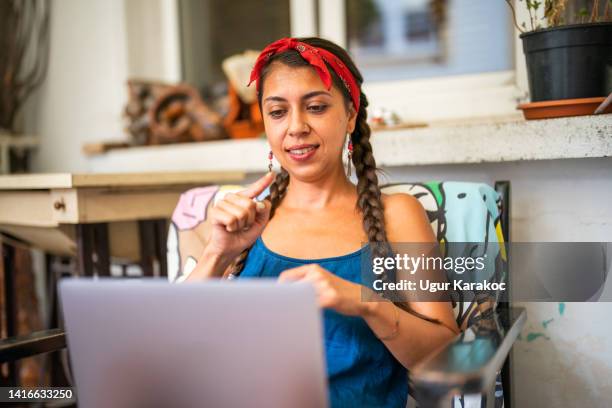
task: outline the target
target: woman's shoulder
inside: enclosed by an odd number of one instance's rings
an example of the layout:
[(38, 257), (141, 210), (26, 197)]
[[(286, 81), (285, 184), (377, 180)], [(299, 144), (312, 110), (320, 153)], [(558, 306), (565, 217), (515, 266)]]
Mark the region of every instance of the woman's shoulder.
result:
[(403, 193), (395, 193), (391, 194), (382, 194), (381, 197), (384, 208), (385, 222), (389, 241), (394, 242), (435, 242), (435, 236), (431, 228), (426, 211), (417, 198), (409, 194)]
[(419, 211), (424, 210), (418, 199), (409, 194), (399, 192), (390, 194), (381, 193), (382, 200), (385, 212), (389, 211), (394, 212), (415, 211)]

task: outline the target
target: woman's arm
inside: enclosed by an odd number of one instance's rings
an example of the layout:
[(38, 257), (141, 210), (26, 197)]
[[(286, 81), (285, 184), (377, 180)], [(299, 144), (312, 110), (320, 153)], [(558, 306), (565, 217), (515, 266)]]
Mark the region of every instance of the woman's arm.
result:
[[(308, 264), (284, 271), (279, 277), (279, 281), (299, 281), (310, 282), (315, 288), (320, 306), (332, 309), (345, 315), (362, 317), (374, 332), (384, 343), (397, 360), (409, 369), (440, 346), (451, 340), (460, 331), (457, 327), (450, 302), (408, 302), (410, 309), (418, 314), (439, 323), (432, 322), (405, 311), (386, 301), (363, 301), (364, 290), (371, 290), (361, 285), (345, 280), (326, 270), (317, 264)], [(402, 194), (385, 198), (385, 213), (388, 225), (387, 231), (390, 242), (436, 243), (435, 239), (423, 208), (416, 199)]]
[(224, 276), (228, 269), (232, 264), (233, 258), (229, 259), (221, 254), (216, 253), (212, 253), (205, 248), (203, 253), (198, 261), (196, 266), (182, 282), (196, 281), (200, 281)]
[[(411, 369), (414, 365), (444, 344), (452, 340), (459, 331), (453, 318), (453, 324), (449, 327), (444, 323), (440, 324), (431, 322), (418, 317), (402, 309), (390, 302), (365, 302), (361, 315), (373, 331), (383, 342), (399, 362), (407, 369)], [(421, 308), (428, 309), (429, 316), (445, 316), (448, 311), (446, 303), (433, 302), (429, 306)]]

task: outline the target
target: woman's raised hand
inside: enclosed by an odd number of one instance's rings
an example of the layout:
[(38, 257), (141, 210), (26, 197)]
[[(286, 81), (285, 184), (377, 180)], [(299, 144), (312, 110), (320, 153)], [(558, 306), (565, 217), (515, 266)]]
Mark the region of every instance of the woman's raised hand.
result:
[(251, 246), (263, 230), (269, 219), (271, 204), (268, 200), (258, 202), (253, 200), (259, 195), (274, 181), (275, 176), (274, 172), (269, 172), (244, 190), (237, 193), (228, 193), (209, 210), (208, 218), (211, 223), (212, 229), (210, 239), (205, 250), (210, 254), (214, 254), (232, 259), (239, 255), (243, 250)]

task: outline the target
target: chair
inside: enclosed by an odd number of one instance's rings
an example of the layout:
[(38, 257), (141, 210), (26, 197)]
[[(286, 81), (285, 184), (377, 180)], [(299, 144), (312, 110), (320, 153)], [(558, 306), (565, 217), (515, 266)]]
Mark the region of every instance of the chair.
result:
[[(420, 407), (439, 406), (449, 406), (449, 400), (453, 400), (453, 406), (466, 408), (476, 406), (511, 407), (511, 377), (509, 352), (525, 321), (526, 315), (524, 309), (510, 308), (507, 301), (498, 303), (489, 297), (475, 296), (470, 299), (456, 298), (454, 304), (455, 317), (462, 333), (444, 348), (439, 350), (411, 371), (410, 376), (412, 393)], [(509, 182), (497, 182), (494, 189), (486, 184), (458, 182), (429, 182), (425, 183), (399, 183), (382, 186), (383, 193), (409, 193), (419, 200), (427, 212), (430, 222), (439, 242), (448, 248), (451, 243), (467, 242), (489, 244), (495, 249), (496, 275), (500, 281), (508, 282), (508, 264), (503, 244), (509, 241), (509, 209), (510, 187)], [(240, 190), (242, 186), (208, 186), (187, 191), (181, 197), (173, 215), (168, 240), (168, 276), (171, 281), (181, 281), (195, 266), (198, 255), (204, 247), (198, 236), (203, 232), (207, 209), (227, 193)], [(260, 199), (268, 193), (263, 192)]]
[[(511, 407), (511, 360), (508, 353), (526, 320), (525, 309), (511, 308), (508, 302), (509, 296), (501, 303), (489, 296), (482, 297), (480, 292), (471, 299), (456, 299), (453, 305), (457, 322), (462, 331), (452, 342), (417, 365), (410, 373), (411, 389), (419, 407), (449, 406), (450, 399), (455, 407)], [(494, 267), (498, 280), (508, 283), (508, 262), (504, 243), (509, 242), (510, 182), (497, 182), (494, 189), (484, 183), (449, 182), (401, 183), (383, 186), (382, 191), (386, 193), (402, 192), (412, 195), (418, 199), (426, 210), (432, 227), (442, 248), (457, 243), (479, 243), (495, 252), (497, 263)]]

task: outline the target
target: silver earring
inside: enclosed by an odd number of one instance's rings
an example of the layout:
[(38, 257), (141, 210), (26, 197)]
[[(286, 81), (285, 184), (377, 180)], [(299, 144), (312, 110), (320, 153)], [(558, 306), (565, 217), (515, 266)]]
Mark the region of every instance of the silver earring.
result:
[(350, 134), (349, 134), (348, 138), (348, 142), (347, 151), (348, 149), (347, 158), (347, 162), (346, 171), (347, 177), (351, 177), (352, 158), (353, 146)]

